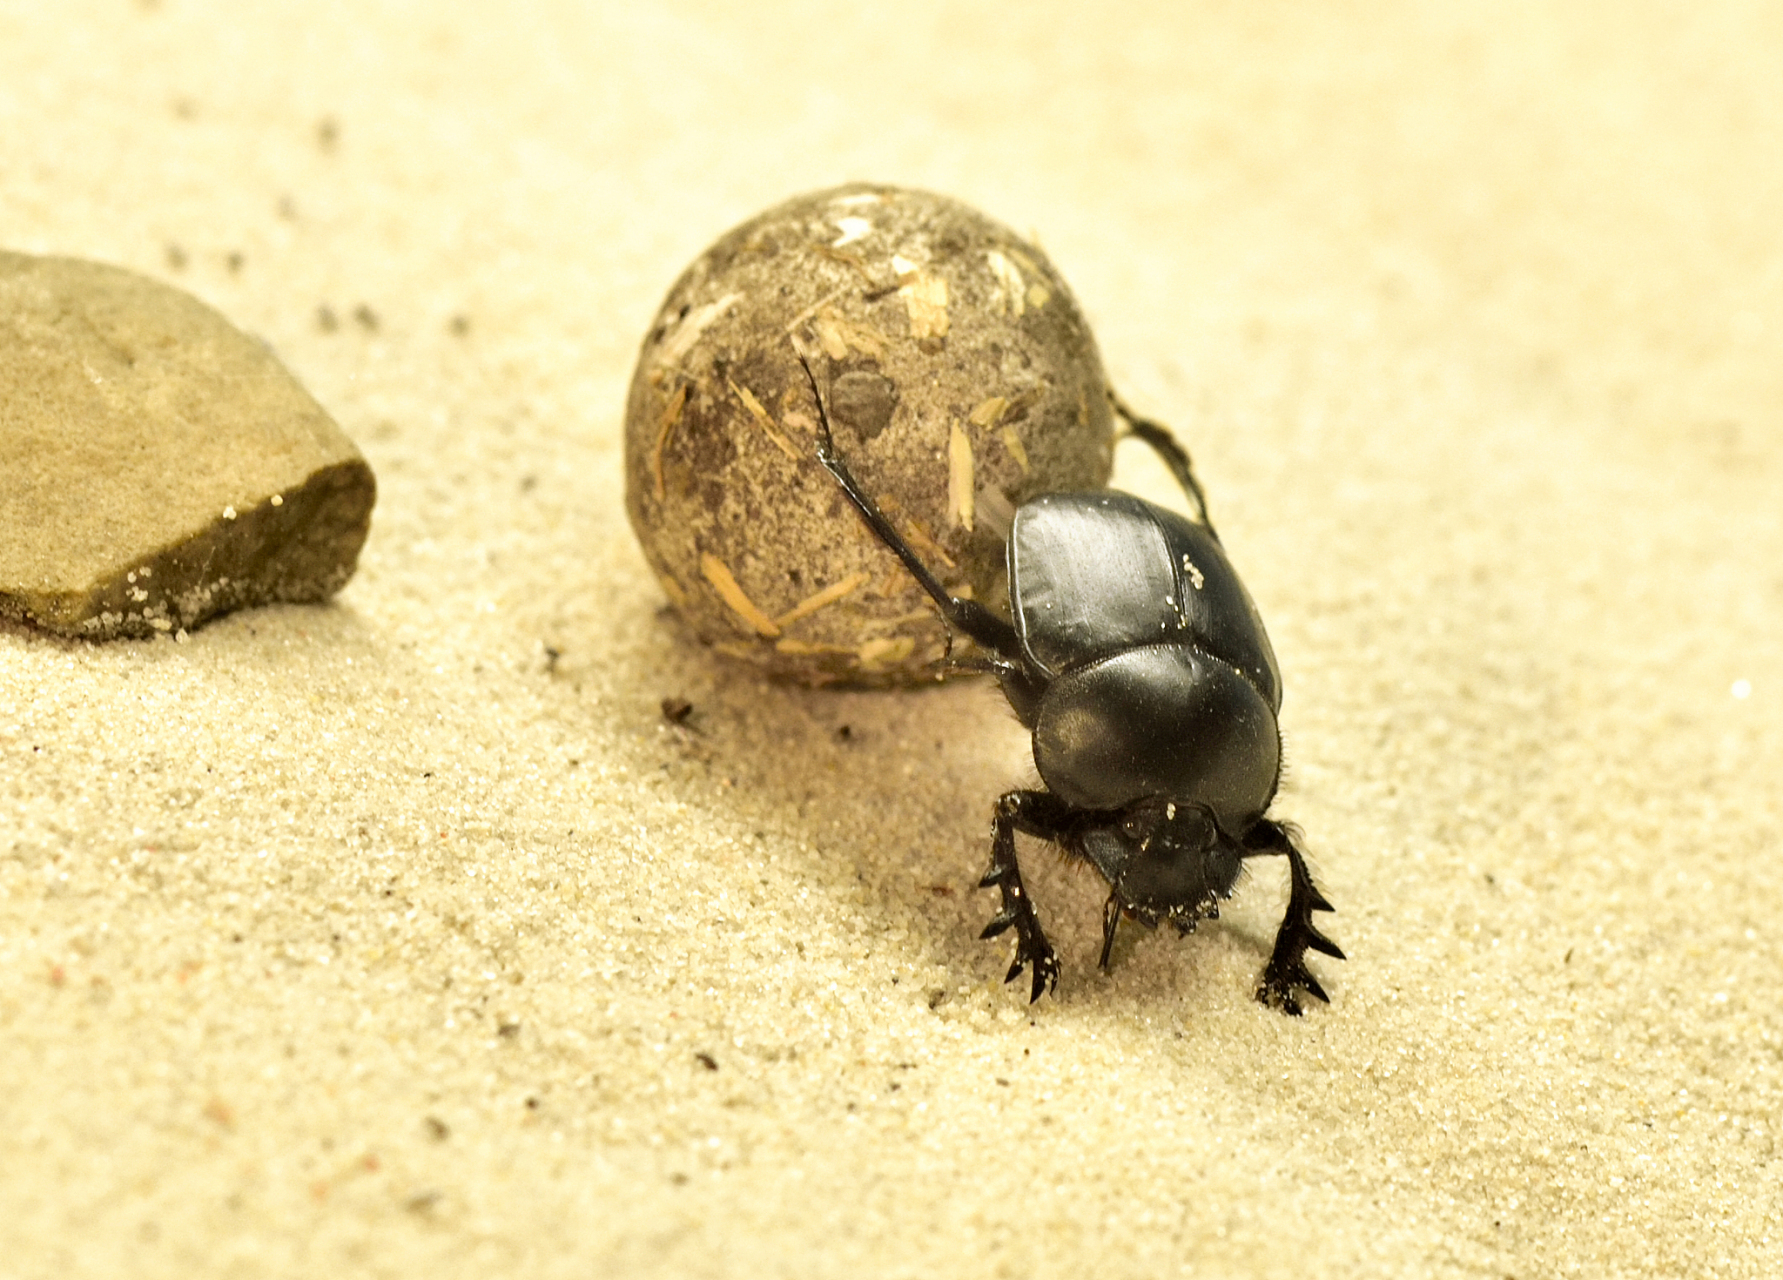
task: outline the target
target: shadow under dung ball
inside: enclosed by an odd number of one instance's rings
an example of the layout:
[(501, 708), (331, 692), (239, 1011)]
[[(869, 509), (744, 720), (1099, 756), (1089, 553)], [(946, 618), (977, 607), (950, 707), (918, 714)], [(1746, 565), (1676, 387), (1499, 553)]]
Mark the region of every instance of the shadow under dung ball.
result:
[(945, 629), (920, 588), (863, 524), (813, 454), (818, 415), (798, 354), (805, 352), (829, 405), (840, 449), (889, 517), (952, 591), (1004, 608), (1004, 543), (1014, 507), (1041, 492), (1101, 488), (1109, 475), (1113, 428), (1105, 377), (1093, 337), (1064, 281), (1039, 249), (967, 205), (934, 194), (871, 184), (853, 184), (792, 199), (731, 230), (694, 262), (671, 289), (643, 344), (629, 395), (626, 429), (627, 509), (644, 550), (672, 603), (704, 642), (780, 677), (808, 683), (892, 684), (927, 679), (947, 646)]

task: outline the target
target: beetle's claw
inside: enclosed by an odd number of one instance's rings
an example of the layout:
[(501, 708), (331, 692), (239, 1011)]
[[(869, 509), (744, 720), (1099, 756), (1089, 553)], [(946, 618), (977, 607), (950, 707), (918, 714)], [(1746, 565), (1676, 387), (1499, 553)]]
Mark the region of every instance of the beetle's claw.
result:
[(1289, 1016), (1298, 1017), (1303, 1015), (1303, 1008), (1290, 989), (1279, 989), (1266, 981), (1258, 987), (1256, 998), (1258, 1002), (1267, 1006), (1276, 1008)]
[(1011, 903), (1006, 899), (1004, 906), (980, 934), (981, 939), (993, 938), (1013, 928), (1017, 930), (1017, 944), (1013, 961), (1004, 979), (1005, 983), (1013, 982), (1025, 970), (1031, 970), (1030, 1004), (1036, 1001), (1048, 990), (1056, 990), (1061, 967), (1054, 950), (1024, 898)]
[(1256, 998), (1260, 1003), (1277, 1008), (1291, 1016), (1301, 1016), (1304, 1011), (1297, 995), (1297, 990), (1303, 990), (1323, 1003), (1329, 1003), (1329, 997), (1301, 959), (1279, 969), (1273, 963), (1267, 968), (1256, 993)]
[(1060, 965), (1052, 948), (1041, 937), (1040, 944), (1041, 950), (1036, 951), (1025, 939), (1018, 947), (1016, 956), (1004, 979), (1005, 983), (1013, 982), (1027, 968), (1031, 966), (1031, 986), (1030, 1003), (1036, 1002), (1049, 989), (1055, 991), (1060, 971)]
[[(1256, 995), (1259, 1002), (1275, 1007), (1292, 1016), (1300, 1016), (1303, 1010), (1296, 993), (1301, 990), (1325, 1003), (1329, 1003), (1328, 995), (1306, 964), (1306, 953), (1309, 948), (1338, 959), (1345, 958), (1341, 949), (1318, 931), (1306, 914), (1296, 912), (1291, 900), (1289, 916), (1281, 926), (1270, 961), (1266, 967)], [(1321, 910), (1333, 910), (1328, 904)]]

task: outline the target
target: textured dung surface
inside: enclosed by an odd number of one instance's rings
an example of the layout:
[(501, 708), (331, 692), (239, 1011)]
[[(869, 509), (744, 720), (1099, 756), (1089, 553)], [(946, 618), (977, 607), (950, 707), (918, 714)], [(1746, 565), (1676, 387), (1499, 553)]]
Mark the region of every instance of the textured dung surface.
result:
[[(176, 643), (73, 644), (0, 623), (0, 1276), (32, 1280), (336, 1277), (1395, 1280), (1771, 1280), (1783, 1240), (1783, 290), (1783, 9), (1771, 4), (1483, 0), (833, 5), (362, 0), (0, 2), (0, 245), (116, 262), (175, 282), (270, 341), (377, 468), (377, 527), (352, 581), (329, 604), (236, 612)], [(1251, 867), (1221, 917), (1187, 939), (1123, 927), (1108, 975), (1096, 972), (1103, 886), (1036, 848), (1022, 862), (1064, 967), (1056, 998), (1002, 986), (1010, 940), (977, 941), (997, 895), (981, 891), (992, 796), (1032, 781), (1028, 740), (984, 681), (885, 692), (799, 688), (689, 642), (625, 516), (623, 417), (640, 344), (676, 271), (755, 210), (856, 176), (950, 192), (1032, 234), (1070, 280), (1122, 397), (1188, 440), (1226, 548), (1266, 621), (1283, 676), (1286, 776), (1278, 814), (1302, 825), (1347, 963), (1311, 958), (1333, 1001), (1291, 1021), (1251, 1000), (1286, 893), (1282, 866)], [(1154, 460), (1123, 446), (1113, 483), (1160, 503), (1178, 501)]]
[(626, 431), (627, 509), (664, 590), (700, 638), (773, 674), (812, 683), (879, 683), (927, 679), (947, 640), (927, 596), (867, 530), (813, 455), (816, 409), (794, 346), (808, 354), (831, 408), (838, 447), (854, 473), (947, 586), (1003, 606), (1003, 547), (1011, 509), (1035, 493), (1101, 487), (1110, 467), (1111, 418), (1105, 379), (1092, 335), (1066, 284), (1038, 248), (962, 202), (925, 192), (859, 183), (789, 199), (729, 231), (697, 259), (672, 287), (644, 341), (629, 397)]
[(63, 634), (99, 639), (173, 632), (242, 605), (327, 599), (349, 579), (368, 530), (376, 483), (357, 449), (268, 349), (187, 293), (138, 274), (92, 262), (0, 252), (0, 600), (0, 615)]

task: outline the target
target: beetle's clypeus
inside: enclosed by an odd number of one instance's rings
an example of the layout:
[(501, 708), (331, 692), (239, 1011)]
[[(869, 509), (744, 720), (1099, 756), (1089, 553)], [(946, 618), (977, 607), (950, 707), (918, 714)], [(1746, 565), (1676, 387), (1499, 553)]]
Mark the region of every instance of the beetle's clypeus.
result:
[(995, 803), (990, 866), (980, 885), (1001, 890), (1001, 909), (981, 934), (987, 939), (1014, 928), (1018, 943), (1007, 981), (1031, 969), (1031, 1001), (1058, 982), (1059, 964), (1023, 883), (1014, 837), (1018, 831), (1053, 843), (1095, 867), (1108, 882), (1101, 964), (1106, 967), (1121, 916), (1187, 933), (1230, 897), (1245, 858), (1285, 855), (1290, 867), (1290, 898), (1256, 997), (1291, 1014), (1300, 1014), (1299, 991), (1328, 999), (1306, 962), (1308, 948), (1341, 959), (1344, 953), (1314, 926), (1312, 912), (1334, 910), (1315, 885), (1291, 827), (1266, 816), (1280, 780), (1280, 674), (1261, 619), (1214, 532), (1187, 454), (1169, 432), (1116, 406), (1132, 433), (1157, 450), (1197, 509), (1198, 523), (1128, 494), (1110, 491), (1042, 495), (1016, 509), (1007, 547), (1011, 622), (975, 601), (951, 596), (902, 538), (837, 453), (827, 409), (810, 365), (801, 354), (821, 423), (816, 455), (879, 539), (897, 555), (936, 604), (951, 629), (971, 637), (987, 656), (953, 664), (993, 674), (1033, 740), (1033, 756), (1045, 789), (1009, 791)]

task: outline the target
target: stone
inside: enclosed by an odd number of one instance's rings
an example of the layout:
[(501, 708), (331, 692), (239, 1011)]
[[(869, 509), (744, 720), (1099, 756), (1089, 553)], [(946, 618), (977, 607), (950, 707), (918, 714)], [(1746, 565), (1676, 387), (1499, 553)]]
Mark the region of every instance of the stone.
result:
[(185, 292), (126, 270), (81, 260), (0, 252), (0, 616), (64, 635), (101, 639), (178, 632), (229, 610), (276, 601), (322, 601), (340, 589), (353, 573), (375, 499), (374, 473), (350, 440), (264, 345)]
[(642, 345), (627, 407), (627, 509), (645, 553), (670, 600), (702, 641), (781, 678), (807, 683), (897, 684), (929, 679), (948, 642), (938, 614), (916, 582), (869, 532), (814, 456), (817, 410), (799, 356), (806, 355), (831, 410), (838, 449), (902, 534), (951, 591), (1004, 607), (1004, 541), (1014, 507), (1041, 492), (1101, 488), (1110, 472), (1113, 426), (1106, 379), (1091, 331), (1063, 279), (1039, 248), (966, 204), (931, 193), (874, 184), (856, 184), (794, 197), (721, 236), (673, 285)]

